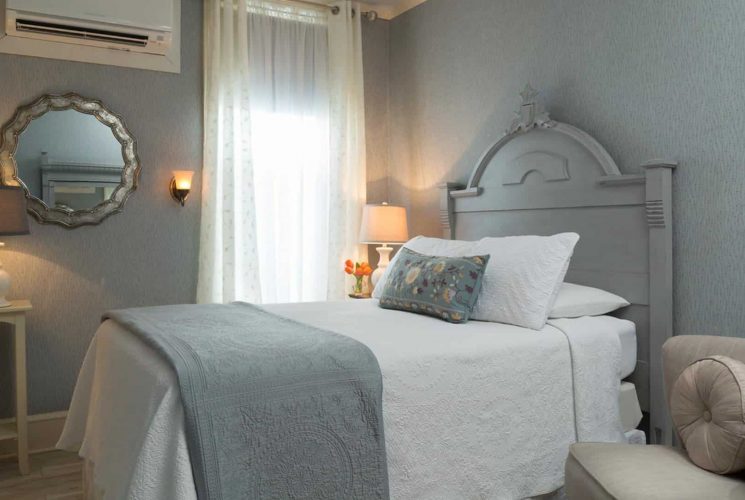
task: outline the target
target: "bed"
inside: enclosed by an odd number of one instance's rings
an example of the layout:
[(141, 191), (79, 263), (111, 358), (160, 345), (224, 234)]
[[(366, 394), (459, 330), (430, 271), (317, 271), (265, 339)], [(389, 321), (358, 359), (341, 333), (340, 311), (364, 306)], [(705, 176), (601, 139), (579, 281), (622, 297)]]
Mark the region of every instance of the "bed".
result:
[[(588, 421), (584, 440), (617, 441), (617, 388), (623, 357), (618, 333), (625, 328), (624, 321), (606, 316), (563, 321), (561, 328), (548, 324), (541, 332), (508, 325), (472, 321), (465, 325), (454, 325), (432, 318), (403, 312), (382, 310), (372, 301), (359, 301), (265, 306), (269, 311), (329, 330), (349, 335), (370, 347), (380, 363), (384, 385), (383, 403), (391, 498), (519, 498), (553, 491), (562, 485), (563, 461), (569, 445), (577, 440), (574, 417), (575, 382), (581, 412)], [(94, 469), (98, 488), (117, 498), (196, 499), (183, 425), (183, 414), (173, 372), (159, 356), (115, 322), (104, 322), (91, 347), (81, 374), (62, 444), (68, 449), (82, 443), (81, 453)], [(585, 349), (586, 360), (603, 357), (603, 364), (588, 362), (581, 366), (591, 375), (582, 381), (574, 381), (567, 335), (585, 336), (589, 344), (574, 343), (575, 349)], [(589, 415), (592, 407), (601, 408), (600, 415)]]
[[(615, 316), (551, 320), (541, 331), (475, 320), (461, 326), (409, 313), (380, 309), (374, 300), (264, 306), (270, 313), (352, 338), (367, 346), (378, 360), (383, 382), (383, 417), (390, 498), (522, 498), (550, 494), (562, 487), (564, 463), (569, 445), (577, 441), (623, 441), (619, 410), (619, 381), (624, 378), (635, 383), (642, 408), (651, 415), (651, 441), (664, 441), (667, 435), (659, 367), (659, 349), (672, 330), (671, 277), (671, 162), (651, 162), (640, 175), (622, 175), (603, 147), (580, 129), (551, 120), (527, 92), (519, 114), (508, 133), (483, 155), (466, 185), (442, 184), (441, 218), (444, 237), (473, 240), (486, 236), (575, 232), (581, 235), (566, 280), (602, 288), (626, 297), (633, 304)], [(86, 483), (90, 497), (181, 499), (197, 498), (184, 427), (184, 414), (175, 374), (159, 355), (115, 321), (105, 321), (96, 334), (83, 365), (59, 448), (78, 450), (86, 462)]]

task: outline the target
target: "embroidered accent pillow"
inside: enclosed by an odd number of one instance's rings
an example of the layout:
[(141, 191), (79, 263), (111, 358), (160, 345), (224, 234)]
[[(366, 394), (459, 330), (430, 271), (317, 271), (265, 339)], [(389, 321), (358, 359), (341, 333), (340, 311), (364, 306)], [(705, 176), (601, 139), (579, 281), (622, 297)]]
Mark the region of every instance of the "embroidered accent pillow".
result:
[(439, 257), (420, 254), (404, 247), (400, 250), (386, 281), (379, 303), (380, 307), (434, 316), (452, 323), (464, 323), (468, 321), (474, 308), (481, 289), (484, 273), (490, 256), (452, 257)]

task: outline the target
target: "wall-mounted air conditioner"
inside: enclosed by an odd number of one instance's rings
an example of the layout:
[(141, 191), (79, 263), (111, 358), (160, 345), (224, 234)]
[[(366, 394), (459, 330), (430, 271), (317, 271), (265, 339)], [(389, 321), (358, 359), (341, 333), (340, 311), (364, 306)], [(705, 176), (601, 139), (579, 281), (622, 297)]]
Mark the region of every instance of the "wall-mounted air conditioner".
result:
[(26, 55), (179, 72), (180, 0), (4, 0), (4, 35), (0, 42), (0, 51)]

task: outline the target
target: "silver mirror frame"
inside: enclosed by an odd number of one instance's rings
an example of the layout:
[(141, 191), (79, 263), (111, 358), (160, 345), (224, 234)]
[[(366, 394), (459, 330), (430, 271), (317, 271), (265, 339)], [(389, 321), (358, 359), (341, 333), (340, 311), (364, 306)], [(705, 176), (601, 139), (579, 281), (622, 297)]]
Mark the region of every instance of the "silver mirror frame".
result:
[[(141, 168), (135, 140), (127, 128), (122, 118), (105, 107), (100, 101), (86, 98), (74, 93), (61, 95), (44, 95), (32, 103), (20, 106), (13, 117), (2, 127), (0, 147), (0, 184), (22, 186), (27, 199), (27, 209), (41, 224), (58, 224), (70, 229), (88, 225), (97, 225), (109, 216), (121, 212), (128, 198), (137, 188)], [(114, 136), (121, 145), (124, 165), (121, 182), (110, 199), (90, 209), (70, 211), (49, 207), (40, 199), (32, 195), (20, 177), (15, 159), (20, 136), (33, 120), (51, 111), (60, 111), (69, 109), (94, 116), (98, 121), (110, 128)]]

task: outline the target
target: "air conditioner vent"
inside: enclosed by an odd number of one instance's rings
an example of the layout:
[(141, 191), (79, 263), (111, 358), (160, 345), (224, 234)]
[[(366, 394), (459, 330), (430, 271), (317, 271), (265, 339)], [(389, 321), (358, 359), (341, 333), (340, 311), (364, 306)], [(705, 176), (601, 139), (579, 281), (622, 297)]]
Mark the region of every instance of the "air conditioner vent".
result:
[(181, 0), (0, 0), (0, 53), (4, 53), (173, 72), (178, 73), (180, 69)]
[(16, 31), (21, 32), (32, 33), (67, 37), (101, 42), (105, 42), (124, 45), (140, 47), (147, 47), (150, 38), (146, 35), (127, 33), (91, 28), (72, 26), (57, 23), (45, 22), (29, 19), (19, 19), (16, 19)]

